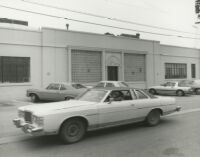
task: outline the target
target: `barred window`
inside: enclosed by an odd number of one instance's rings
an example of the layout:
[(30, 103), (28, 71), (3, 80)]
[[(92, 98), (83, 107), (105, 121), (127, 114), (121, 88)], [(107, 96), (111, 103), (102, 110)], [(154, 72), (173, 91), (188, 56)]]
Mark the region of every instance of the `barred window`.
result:
[(17, 83), (30, 82), (30, 57), (16, 57), (0, 56), (0, 83)]
[(187, 78), (187, 64), (177, 63), (165, 63), (165, 79), (176, 79), (183, 78)]
[(196, 64), (191, 64), (191, 76), (192, 78), (196, 78)]

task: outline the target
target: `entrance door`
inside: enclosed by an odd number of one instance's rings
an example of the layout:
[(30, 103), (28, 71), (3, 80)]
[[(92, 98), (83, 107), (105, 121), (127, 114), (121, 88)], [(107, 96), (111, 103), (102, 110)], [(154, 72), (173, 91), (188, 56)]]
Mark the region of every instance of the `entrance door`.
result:
[(118, 67), (116, 66), (108, 66), (107, 68), (107, 72), (108, 80), (111, 81), (118, 81)]

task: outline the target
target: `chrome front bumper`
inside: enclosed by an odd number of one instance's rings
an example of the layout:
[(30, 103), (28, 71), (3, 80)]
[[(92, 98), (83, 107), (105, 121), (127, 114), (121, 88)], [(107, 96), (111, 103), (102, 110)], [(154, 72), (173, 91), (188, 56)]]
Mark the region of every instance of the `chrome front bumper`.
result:
[(44, 134), (43, 133), (43, 128), (34, 126), (28, 123), (23, 122), (21, 119), (18, 118), (13, 120), (14, 125), (18, 128), (21, 128), (24, 132), (35, 136), (40, 135)]
[(181, 109), (180, 105), (179, 107), (178, 105), (175, 110), (177, 112), (179, 112)]

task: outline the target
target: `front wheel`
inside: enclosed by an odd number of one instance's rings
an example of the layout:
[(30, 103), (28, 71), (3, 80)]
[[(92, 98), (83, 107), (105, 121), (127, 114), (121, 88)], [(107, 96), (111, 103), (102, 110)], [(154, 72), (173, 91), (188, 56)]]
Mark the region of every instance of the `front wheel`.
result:
[(199, 88), (195, 89), (196, 96), (197, 95), (199, 95), (200, 93), (200, 88)]
[(184, 92), (182, 90), (178, 90), (176, 93), (177, 96), (184, 96)]
[(146, 120), (146, 122), (148, 126), (156, 126), (160, 121), (160, 116), (161, 114), (159, 110), (153, 110), (147, 115)]
[(63, 124), (60, 131), (60, 137), (62, 141), (66, 144), (69, 144), (77, 142), (81, 140), (84, 136), (86, 132), (86, 125), (83, 120), (76, 118), (72, 118), (74, 119), (70, 119), (63, 123)]
[(68, 96), (64, 98), (66, 99), (64, 100), (70, 100), (75, 98)]
[(150, 89), (149, 92), (150, 93), (154, 95), (156, 94), (156, 90), (154, 89)]
[(37, 95), (36, 94), (32, 94), (30, 95), (31, 101), (31, 102), (35, 102), (39, 101), (39, 99)]

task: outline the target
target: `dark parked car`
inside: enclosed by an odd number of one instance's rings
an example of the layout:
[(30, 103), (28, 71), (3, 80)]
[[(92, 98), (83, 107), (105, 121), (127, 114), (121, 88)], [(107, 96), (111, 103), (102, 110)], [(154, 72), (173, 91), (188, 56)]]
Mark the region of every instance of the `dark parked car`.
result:
[(56, 101), (60, 101), (72, 99), (74, 98), (83, 92), (84, 92), (88, 89), (86, 87), (81, 84), (77, 83), (51, 83), (44, 89), (28, 89), (27, 92), (27, 96), (30, 97), (32, 102), (35, 102), (41, 100)]

